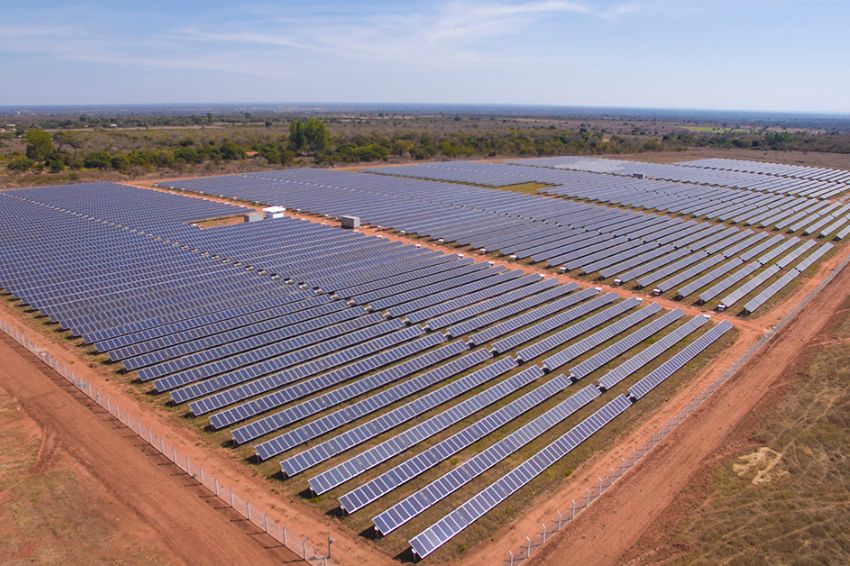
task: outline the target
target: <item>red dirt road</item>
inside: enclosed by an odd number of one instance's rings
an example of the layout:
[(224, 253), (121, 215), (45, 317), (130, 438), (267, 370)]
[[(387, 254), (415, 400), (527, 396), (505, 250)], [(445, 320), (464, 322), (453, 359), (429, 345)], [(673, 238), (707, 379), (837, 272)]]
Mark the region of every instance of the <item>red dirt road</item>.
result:
[[(109, 512), (118, 522), (129, 526), (141, 523), (151, 529), (159, 544), (170, 554), (169, 561), (188, 564), (260, 564), (300, 563), (298, 558), (220, 503), (194, 481), (143, 442), (111, 416), (5, 334), (0, 333), (0, 385), (18, 399), (24, 410), (64, 452), (87, 469), (98, 483), (117, 503)], [(86, 521), (86, 517), (77, 517), (78, 521)]]
[(737, 372), (719, 391), (667, 438), (632, 472), (619, 482), (533, 558), (531, 564), (616, 564), (666, 510), (680, 491), (685, 488), (711, 455), (768, 393), (772, 386), (785, 376), (787, 370), (826, 326), (850, 294), (850, 269), (845, 269), (822, 290), (793, 321), (780, 331)]

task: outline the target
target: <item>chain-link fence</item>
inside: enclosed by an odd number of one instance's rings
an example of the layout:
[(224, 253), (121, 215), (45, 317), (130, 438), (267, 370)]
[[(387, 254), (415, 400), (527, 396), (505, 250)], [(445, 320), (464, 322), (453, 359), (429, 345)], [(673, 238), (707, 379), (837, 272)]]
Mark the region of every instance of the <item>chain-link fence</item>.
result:
[(541, 529), (532, 536), (526, 536), (525, 540), (508, 551), (505, 563), (512, 566), (530, 558), (536, 549), (542, 547), (553, 534), (558, 532), (603, 494), (609, 488), (639, 462), (658, 444), (693, 413), (725, 383), (767, 343), (776, 334), (798, 316), (801, 311), (850, 263), (850, 255), (841, 262), (799, 303), (776, 324), (766, 332), (729, 368), (718, 378), (696, 396), (687, 406), (674, 416), (617, 467), (612, 469), (609, 475), (600, 478), (598, 483), (589, 488), (576, 499), (572, 499), (564, 511), (557, 512), (555, 517), (541, 523)]
[(21, 331), (4, 320), (0, 320), (0, 329), (16, 342), (29, 351), (99, 405), (201, 485), (230, 507), (253, 523), (258, 528), (304, 560), (313, 564), (325, 566), (331, 563), (326, 550), (322, 552), (312, 548), (305, 537), (290, 532), (287, 526), (271, 518), (268, 512), (252, 504), (251, 501), (238, 495), (234, 489), (226, 486), (214, 475), (206, 472), (202, 463), (191, 460), (189, 456), (183, 454), (175, 443), (170, 443), (153, 428), (123, 408), (116, 402), (76, 374), (66, 365), (41, 348)]

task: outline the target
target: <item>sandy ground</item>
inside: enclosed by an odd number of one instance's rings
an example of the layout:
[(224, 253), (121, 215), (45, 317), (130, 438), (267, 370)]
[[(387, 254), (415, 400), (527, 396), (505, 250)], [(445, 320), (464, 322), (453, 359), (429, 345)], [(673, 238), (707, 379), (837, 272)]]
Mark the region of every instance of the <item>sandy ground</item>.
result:
[[(0, 564), (88, 563), (93, 564), (113, 563), (118, 556), (123, 564), (176, 564), (182, 562), (163, 544), (153, 526), (89, 470), (89, 466), (70, 453), (67, 445), (54, 428), (44, 426), (29, 415), (19, 400), (0, 386)], [(8, 353), (4, 341), (0, 347), (5, 362)]]
[[(100, 367), (93, 367), (81, 360), (72, 345), (51, 332), (35, 330), (32, 324), (22, 325), (14, 309), (5, 302), (0, 302), (0, 316), (14, 322), (21, 330), (25, 330), (40, 347), (68, 365), (81, 377), (109, 396), (126, 411), (135, 416), (143, 415), (143, 422), (164, 438), (168, 445), (174, 444), (197, 465), (203, 465), (206, 473), (218, 476), (223, 486), (234, 487), (239, 495), (251, 501), (255, 508), (268, 510), (272, 519), (288, 526), (290, 537), (306, 536), (312, 548), (318, 552), (326, 548), (328, 535), (334, 538), (334, 553), (352, 558), (352, 563), (391, 564), (392, 560), (363, 539), (352, 537), (332, 519), (273, 492), (267, 479), (253, 475), (251, 468), (235, 460), (232, 451), (222, 447), (211, 446), (199, 433), (175, 423), (160, 411), (140, 402), (130, 391), (132, 384), (116, 382)], [(144, 455), (152, 450), (123, 427), (92, 402), (73, 407), (69, 397), (62, 397), (60, 402), (34, 407), (33, 414), (50, 420), (52, 427), (74, 433), (66, 437), (69, 445), (88, 438), (85, 433), (93, 416), (92, 407), (103, 419), (111, 421), (109, 429), (114, 437), (111, 442), (105, 436), (94, 442), (95, 447), (108, 446), (110, 450), (99, 460), (86, 454), (81, 460), (93, 474), (102, 469), (115, 469), (115, 462), (135, 461), (134, 468), (120, 467), (122, 474), (114, 478), (114, 492), (138, 494), (139, 501), (150, 500), (151, 517), (163, 525), (171, 525), (175, 532), (193, 532), (183, 521), (192, 520), (199, 524), (210, 523), (203, 528), (213, 528), (212, 518), (222, 513), (212, 513), (209, 505), (189, 506), (187, 502), (156, 495), (163, 478), (154, 473), (166, 467), (152, 467), (152, 473), (140, 474), (141, 462), (149, 462), (150, 458)], [(68, 389), (65, 379), (35, 380), (47, 367), (28, 365), (18, 362), (13, 371), (8, 363), (0, 367), (0, 387), (5, 387), (28, 408), (27, 400), (41, 396), (48, 397), (58, 389)], [(215, 548), (216, 539), (235, 540), (238, 530), (197, 537), (208, 548), (214, 548), (211, 558), (228, 550)], [(218, 519), (218, 529), (233, 522), (246, 523), (243, 517), (228, 512), (228, 520)], [(167, 506), (175, 502), (174, 517), (155, 514), (159, 505)], [(19, 392), (18, 388), (34, 387), (35, 382), (42, 386), (37, 393)], [(124, 474), (133, 480), (121, 488), (119, 481)], [(0, 360), (6, 361), (11, 355), (8, 350), (0, 352)], [(195, 483), (184, 476), (184, 482), (176, 482), (175, 492), (185, 483)], [(0, 338), (8, 344), (15, 344), (4, 334), (0, 333)], [(172, 473), (183, 474), (176, 467), (168, 466)], [(270, 559), (267, 554), (256, 563), (261, 564)], [(160, 456), (156, 463), (162, 464), (166, 460)], [(267, 546), (276, 546), (275, 542), (269, 539)], [(246, 544), (251, 542), (251, 537), (245, 536)]]
[(634, 473), (629, 474), (577, 520), (560, 534), (533, 559), (533, 564), (549, 564), (561, 562), (568, 556), (571, 564), (616, 564), (641, 538), (649, 535), (659, 518), (666, 514), (673, 500), (711, 459), (714, 452), (723, 447), (738, 425), (751, 414), (775, 384), (787, 376), (787, 372), (806, 351), (806, 347), (816, 339), (850, 294), (850, 269), (845, 269), (787, 326), (778, 333), (739, 370), (726, 385), (697, 412), (660, 444), (639, 466)]
[[(0, 386), (9, 396), (3, 399), (15, 416), (7, 415), (1, 420), (3, 436), (13, 435), (23, 443), (37, 439), (36, 452), (2, 453), (3, 460), (21, 464), (0, 493), (5, 502), (0, 518), (1, 530), (10, 534), (4, 545), (8, 554), (2, 562), (69, 563), (88, 563), (269, 564), (298, 561), (295, 556), (224, 506), (154, 450), (5, 334), (0, 336)], [(54, 492), (43, 498), (36, 493), (41, 485)]]

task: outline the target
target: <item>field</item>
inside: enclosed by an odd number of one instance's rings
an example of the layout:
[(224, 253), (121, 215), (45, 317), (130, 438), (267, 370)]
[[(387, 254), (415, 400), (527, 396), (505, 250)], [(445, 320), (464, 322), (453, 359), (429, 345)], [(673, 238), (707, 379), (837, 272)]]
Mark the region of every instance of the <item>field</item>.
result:
[(809, 365), (791, 373), (797, 378), (776, 394), (777, 402), (762, 417), (762, 422), (752, 427), (749, 437), (734, 439), (735, 452), (716, 467), (705, 494), (699, 483), (688, 491), (694, 492), (689, 498), (695, 501), (691, 511), (683, 510), (682, 522), (672, 530), (667, 547), (654, 550), (652, 560), (663, 559), (687, 563), (702, 561), (789, 563), (799, 559), (801, 548), (811, 563), (842, 563), (850, 552), (847, 527), (850, 522), (850, 512), (846, 501), (848, 490), (846, 479), (832, 467), (841, 464), (850, 446), (847, 417), (850, 400), (848, 385), (850, 349), (841, 341), (835, 344), (816, 347), (816, 352), (809, 355)]
[[(420, 557), (435, 553), (428, 560), (475, 564), (503, 561), (507, 551), (552, 516), (603, 474), (735, 362), (823, 280), (833, 268), (848, 257), (848, 249), (839, 241), (812, 265), (800, 268), (802, 274), (755, 307), (759, 311), (745, 318), (739, 309), (711, 315), (709, 323), (669, 344), (669, 337), (716, 306), (715, 300), (699, 306), (692, 298), (679, 301), (673, 291), (704, 276), (697, 271), (685, 277), (681, 268), (665, 275), (682, 279), (674, 287), (653, 297), (628, 285), (614, 286), (613, 277), (635, 267), (654, 244), (653, 233), (677, 234), (681, 222), (674, 214), (645, 213), (639, 207), (602, 205), (594, 197), (580, 200), (568, 195), (556, 198), (537, 195), (555, 184), (537, 178), (490, 187), (485, 175), (480, 182), (451, 179), (452, 185), (416, 180), (416, 168), (400, 176), (389, 170), (380, 175), (355, 171), (294, 170), (252, 177), (166, 181), (155, 191), (144, 185), (134, 188), (111, 185), (12, 192), (3, 195), (14, 223), (5, 229), (10, 233), (33, 225), (33, 248), (39, 258), (50, 252), (50, 238), (62, 233), (62, 252), (84, 270), (71, 278), (73, 300), (38, 291), (42, 283), (29, 274), (23, 283), (7, 268), (0, 276), (8, 279), (5, 315), (24, 321), (53, 354), (80, 361), (89, 377), (107, 385), (112, 392), (151, 416), (177, 436), (190, 443), (199, 459), (213, 461), (235, 484), (247, 487), (256, 499), (281, 514), (282, 518), (319, 548), (327, 536), (333, 536), (339, 563), (395, 563), (414, 559), (410, 544)], [(372, 518), (534, 421), (581, 389), (602, 378), (642, 348), (656, 349), (658, 341), (665, 345), (652, 358), (611, 386), (597, 390), (595, 397), (495, 462), (486, 472), (446, 494), (387, 536), (376, 536)], [(293, 456), (336, 441), (403, 407), (437, 393), (439, 387), (465, 383), (487, 367), (508, 363), (514, 364), (508, 369), (453, 394), (450, 404), (456, 408), (469, 405), (470, 409), (400, 450), (365, 467), (339, 485), (317, 491), (315, 480), (333, 473), (356, 454), (359, 459), (394, 440), (434, 419), (449, 419), (451, 413), (440, 403), (426, 407), (404, 424), (396, 424), (333, 454), (325, 455), (305, 473), (281, 474), (281, 458), (289, 464)], [(632, 397), (624, 414), (609, 421), (600, 431), (548, 465), (519, 491), (433, 549), (420, 550), (416, 538), (493, 482), (503, 477), (575, 427), (614, 399)], [(650, 550), (639, 545), (628, 552), (630, 535), (623, 537), (619, 557), (630, 551), (639, 562), (650, 555), (686, 561), (702, 559), (708, 552), (696, 542), (710, 535), (717, 538), (739, 519), (718, 509), (729, 510), (729, 498), (764, 501), (764, 514), (771, 511), (768, 497), (746, 492), (758, 463), (753, 455), (749, 469), (743, 460), (737, 462), (739, 475), (719, 474), (705, 505), (718, 505), (716, 531), (679, 513), (682, 520), (675, 533)], [(626, 252), (623, 258), (608, 260), (619, 251), (583, 252), (588, 258), (580, 273), (573, 264), (538, 264), (530, 255), (513, 258), (488, 245), (487, 254), (478, 254), (478, 237), (493, 240), (488, 231), (497, 232), (506, 249), (551, 238), (552, 224), (566, 217), (572, 218), (571, 225), (603, 238), (618, 238)], [(505, 421), (421, 470), (381, 498), (350, 514), (340, 510), (340, 498), (378, 478), (384, 478), (409, 458), (434, 451), (462, 433), (467, 434), (482, 416), (504, 414)], [(524, 397), (555, 383), (561, 373), (570, 371), (606, 351), (625, 335), (642, 331), (677, 308), (681, 317), (645, 335), (620, 354), (594, 366), (586, 380), (551, 393), (507, 419)], [(583, 540), (594, 540), (593, 527), (617, 520), (607, 495), (572, 527), (542, 552), (555, 552), (578, 532)], [(275, 436), (291, 438), (317, 423), (330, 419), (339, 406), (351, 412), (381, 400), (378, 409), (351, 413), (344, 422), (259, 458), (260, 448)], [(448, 376), (400, 396), (393, 392), (401, 385), (407, 387), (447, 360), (455, 361), (472, 352), (488, 352), (485, 358)], [(785, 241), (783, 254), (798, 244), (769, 227), (752, 229), (761, 239), (748, 240), (725, 257), (748, 253), (739, 265)], [(244, 211), (225, 203), (275, 204), (278, 200), (299, 211), (289, 212), (287, 221), (241, 223), (236, 220)], [(765, 442), (744, 453), (767, 458), (797, 450), (777, 423), (767, 424), (761, 433)], [(831, 202), (811, 195), (811, 191), (843, 191), (830, 183), (813, 186), (794, 180), (770, 202), (793, 202), (805, 206)], [(102, 297), (95, 291), (93, 274), (110, 257), (129, 248), (137, 250), (115, 274), (115, 298), (109, 285)], [(502, 315), (475, 328), (483, 337), (475, 340), (476, 334), (442, 334), (433, 327), (440, 316), (456, 317), (450, 324), (469, 323), (484, 312)], [(738, 225), (701, 217), (694, 225), (695, 243), (720, 230), (730, 238), (719, 250), (730, 246), (741, 229)], [(291, 313), (316, 309), (316, 314), (290, 320), (282, 315), (261, 315), (268, 307), (262, 301), (270, 294), (278, 299), (305, 305)], [(564, 366), (524, 383), (516, 380), (539, 365), (546, 356), (565, 353), (567, 347), (578, 349)], [(229, 551), (254, 553), (259, 563), (281, 558), (237, 531), (230, 534), (234, 547)], [(91, 249), (76, 220), (64, 212), (51, 212), (57, 204), (109, 222), (86, 226), (99, 234)], [(200, 320), (203, 313), (227, 312), (243, 304), (252, 309), (191, 328), (170, 329), (174, 321)], [(358, 213), (366, 225), (355, 234), (330, 227), (340, 210)], [(802, 394), (787, 395), (798, 404), (785, 407), (791, 414), (823, 399), (829, 390), (838, 394), (837, 381), (825, 384), (823, 392), (805, 390), (813, 398), (806, 404)], [(663, 372), (666, 366), (723, 324), (732, 330), (709, 341), (668, 374)], [(622, 223), (639, 226), (649, 234), (640, 246), (605, 227)], [(216, 513), (198, 506), (197, 495), (187, 494), (199, 514), (210, 515), (208, 527), (213, 535), (230, 533)], [(527, 168), (476, 162), (456, 165), (502, 175)], [(760, 485), (780, 485), (782, 466), (807, 466), (806, 459), (795, 462), (784, 456), (772, 469), (781, 470)], [(45, 289), (66, 285), (51, 270), (66, 269), (47, 257)], [(823, 318), (814, 312), (803, 314), (804, 322), (792, 321), (779, 341), (797, 324), (813, 330)], [(756, 186), (726, 190), (737, 198), (763, 194), (774, 189)], [(844, 211), (836, 199), (836, 217), (814, 213), (805, 223), (833, 224)], [(457, 348), (438, 361), (412, 366), (414, 356), (434, 356), (443, 348)], [(272, 413), (286, 414), (286, 421), (254, 434), (252, 427), (267, 422)], [(125, 315), (151, 321), (143, 330), (124, 331)], [(247, 377), (197, 393), (192, 388), (243, 374)], [(659, 382), (644, 394), (634, 392), (641, 379), (661, 375)], [(213, 307), (204, 302), (206, 296), (214, 305), (238, 287), (238, 303)], [(646, 463), (623, 481), (652, 481), (652, 475), (645, 473)], [(622, 181), (615, 175), (599, 175), (599, 191)], [(59, 324), (47, 322), (39, 313), (42, 305), (69, 331), (57, 332)], [(476, 399), (499, 388), (511, 387), (481, 407)], [(162, 283), (156, 273), (145, 273), (145, 266), (154, 260), (165, 270)], [(746, 415), (746, 403), (758, 404), (761, 399), (754, 390), (751, 396), (740, 399), (739, 408)], [(692, 454), (720, 437), (717, 432), (691, 448)], [(798, 229), (796, 235), (800, 241), (814, 240), (816, 249), (824, 243)], [(522, 354), (527, 347), (547, 344), (544, 354)], [(289, 337), (305, 340), (320, 330), (328, 333), (290, 347)], [(352, 350), (350, 356), (331, 364), (332, 352)], [(168, 404), (168, 396), (190, 390), (191, 396)], [(827, 357), (812, 366), (813, 375), (829, 366)], [(700, 290), (726, 275), (726, 271), (694, 287)], [(703, 248), (682, 245), (681, 251), (685, 258)], [(773, 214), (778, 210), (752, 208), (750, 216)], [(764, 286), (751, 289), (739, 304), (752, 300)], [(734, 381), (720, 391), (728, 397), (741, 383)], [(131, 303), (123, 303), (116, 291), (138, 297)], [(789, 272), (809, 252), (782, 266)], [(594, 524), (591, 517), (608, 511), (612, 516)], [(214, 421), (236, 415), (237, 411), (254, 411), (231, 421)], [(442, 166), (437, 164), (420, 177), (430, 179)], [(545, 275), (541, 288), (532, 283), (531, 275)], [(556, 245), (582, 249), (583, 244), (571, 241)], [(295, 332), (285, 328), (302, 323), (311, 327)], [(425, 195), (428, 207), (410, 207)], [(374, 270), (364, 269), (358, 261), (375, 262)], [(598, 270), (621, 265), (625, 266), (606, 275)], [(212, 411), (207, 411), (199, 401), (217, 403)], [(9, 247), (24, 258), (27, 252), (25, 247)], [(637, 521), (633, 528), (647, 530), (650, 523)], [(779, 252), (765, 259), (760, 269), (779, 257)], [(161, 329), (169, 329), (153, 337), (140, 333)], [(765, 180), (740, 176), (742, 184)], [(658, 513), (663, 507), (666, 495), (659, 492)], [(295, 371), (282, 364), (290, 357), (294, 360)], [(276, 375), (280, 381), (254, 389)], [(728, 549), (740, 547), (740, 540), (730, 539)], [(644, 315), (636, 315), (640, 308), (658, 308)], [(424, 345), (418, 350), (400, 350), (420, 342)], [(684, 544), (693, 554), (673, 552)], [(387, 355), (377, 366), (367, 360)], [(773, 495), (783, 501), (789, 492), (781, 491)], [(688, 443), (676, 445), (686, 457)], [(157, 297), (162, 303), (147, 303), (147, 296)], [(565, 289), (560, 295), (546, 295), (553, 289)], [(769, 245), (756, 246), (770, 236), (774, 238)], [(275, 402), (257, 411), (258, 402)], [(605, 332), (619, 324), (622, 328), (606, 336)], [(461, 250), (467, 257), (445, 256)], [(447, 169), (438, 174), (456, 175), (458, 171)], [(261, 371), (259, 363), (277, 364)], [(684, 472), (675, 481), (684, 482), (689, 477)], [(396, 341), (371, 345), (380, 338)], [(350, 271), (349, 282), (337, 276)], [(225, 372), (215, 364), (232, 364)], [(144, 211), (138, 215), (127, 214), (127, 209)], [(187, 276), (205, 283), (196, 287)], [(511, 289), (523, 291), (515, 297), (508, 294)], [(612, 498), (623, 492), (618, 483)], [(730, 419), (723, 426), (732, 427), (738, 422)], [(315, 186), (323, 186), (323, 193), (306, 187)], [(136, 487), (141, 498), (148, 488)], [(808, 446), (815, 450), (814, 439), (807, 439)], [(310, 373), (294, 376), (307, 367)], [(183, 521), (175, 508), (175, 521)], [(162, 385), (173, 378), (176, 385)], [(91, 492), (94, 488), (87, 486), (80, 491)], [(464, 231), (481, 233), (468, 237)], [(801, 413), (800, 419), (816, 417)], [(581, 299), (568, 298), (583, 292)], [(175, 482), (167, 477), (158, 483)], [(243, 391), (243, 381), (252, 387)], [(10, 400), (10, 410), (19, 406)], [(640, 185), (633, 194), (642, 195)], [(472, 335), (473, 345), (464, 342)], [(395, 257), (405, 253), (403, 262)], [(174, 549), (164, 548), (164, 556)], [(590, 284), (600, 286), (593, 292)], [(631, 512), (641, 513), (634, 505)], [(189, 191), (175, 194), (171, 190)]]

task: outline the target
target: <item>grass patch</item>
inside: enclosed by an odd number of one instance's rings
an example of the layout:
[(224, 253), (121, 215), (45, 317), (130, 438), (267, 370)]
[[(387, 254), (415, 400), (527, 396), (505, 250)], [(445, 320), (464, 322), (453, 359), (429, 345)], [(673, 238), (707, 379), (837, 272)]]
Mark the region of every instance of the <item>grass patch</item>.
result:
[(539, 190), (555, 186), (551, 184), (538, 182), (527, 182), (525, 183), (521, 183), (491, 187), (487, 187), (497, 189), (530, 194), (537, 194)]
[[(850, 451), (850, 345), (840, 343), (821, 349), (813, 358), (789, 392), (756, 429), (745, 446), (722, 464), (707, 494), (678, 526), (664, 553), (674, 556), (673, 563), (790, 564), (850, 564), (850, 478), (846, 473)], [(839, 327), (839, 333), (847, 330), (848, 319)], [(663, 554), (653, 558), (664, 562)]]

